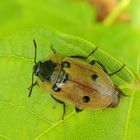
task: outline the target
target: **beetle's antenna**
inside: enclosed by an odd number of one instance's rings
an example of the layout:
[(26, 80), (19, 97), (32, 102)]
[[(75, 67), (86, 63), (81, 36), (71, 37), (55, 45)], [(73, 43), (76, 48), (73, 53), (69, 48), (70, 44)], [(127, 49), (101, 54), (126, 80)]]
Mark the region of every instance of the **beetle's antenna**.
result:
[(36, 85), (35, 83), (34, 85), (34, 71), (32, 74), (32, 81), (31, 86), (27, 89), (29, 89), (29, 92), (28, 97), (30, 97), (32, 93), (32, 90), (35, 84)]
[(36, 64), (36, 60), (37, 52), (37, 45), (35, 39), (33, 39), (34, 46), (35, 50), (34, 61), (35, 65)]
[[(28, 88), (29, 90), (28, 98), (29, 97), (31, 96), (33, 87), (38, 83), (36, 82), (34, 82), (34, 70), (32, 73), (32, 81), (31, 86)], [(33, 42), (35, 50), (34, 62), (36, 65), (36, 61), (37, 51), (37, 45), (35, 39), (33, 39)]]

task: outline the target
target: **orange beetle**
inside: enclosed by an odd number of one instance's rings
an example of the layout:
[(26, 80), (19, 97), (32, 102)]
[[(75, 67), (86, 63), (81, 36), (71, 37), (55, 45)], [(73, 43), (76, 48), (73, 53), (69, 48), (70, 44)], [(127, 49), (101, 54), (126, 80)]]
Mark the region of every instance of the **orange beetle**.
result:
[[(37, 46), (35, 41), (34, 39), (35, 53), (34, 64), (33, 68), (32, 79), (32, 83), (30, 87), (29, 88), (30, 92), (29, 93), (29, 98), (31, 94), (33, 87), (36, 85), (48, 92), (50, 92), (52, 97), (58, 102), (63, 104), (64, 110), (62, 117), (62, 119), (63, 119), (65, 112), (65, 104), (69, 104), (75, 107), (76, 112), (78, 112), (84, 110), (91, 110), (99, 108), (115, 107), (119, 103), (120, 95), (124, 95), (120, 89), (115, 85), (113, 83), (109, 76), (113, 75), (117, 73), (123, 69), (125, 65), (124, 64), (121, 68), (114, 72), (110, 74), (108, 74), (107, 70), (103, 64), (96, 60), (92, 60), (89, 64), (85, 60), (94, 53), (97, 49), (96, 47), (88, 56), (74, 56), (64, 57), (57, 55), (55, 49), (51, 48), (54, 53), (55, 54), (51, 55), (49, 59), (47, 60), (36, 62), (36, 58)], [(34, 75), (38, 77), (37, 81), (35, 83), (34, 80)], [(93, 64), (98, 63), (100, 67), (98, 67)]]

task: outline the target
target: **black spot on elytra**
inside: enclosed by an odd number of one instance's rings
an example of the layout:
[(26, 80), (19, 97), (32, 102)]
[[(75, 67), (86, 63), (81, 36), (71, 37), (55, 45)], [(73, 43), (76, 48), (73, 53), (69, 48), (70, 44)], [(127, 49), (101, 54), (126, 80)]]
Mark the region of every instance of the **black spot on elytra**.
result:
[(90, 97), (88, 96), (84, 96), (83, 98), (83, 102), (86, 103), (88, 103), (90, 101)]
[(93, 81), (96, 81), (97, 77), (98, 78), (97, 74), (93, 74), (91, 77)]

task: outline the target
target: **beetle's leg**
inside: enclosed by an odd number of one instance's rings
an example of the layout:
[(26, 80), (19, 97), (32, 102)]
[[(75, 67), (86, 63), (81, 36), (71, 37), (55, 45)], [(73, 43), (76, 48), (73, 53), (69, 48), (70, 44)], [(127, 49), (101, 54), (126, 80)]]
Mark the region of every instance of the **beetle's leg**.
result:
[[(31, 86), (27, 89), (29, 89), (29, 92), (28, 97), (30, 97), (32, 93), (33, 88), (36, 84), (37, 86), (37, 82), (38, 81), (34, 82), (34, 74), (35, 74), (33, 70), (32, 75), (32, 81)], [(37, 45), (35, 39), (33, 39), (34, 46), (35, 50), (34, 61), (35, 66), (36, 65), (36, 61), (37, 53)]]
[(64, 120), (64, 118), (66, 111), (66, 106), (64, 102), (63, 103), (63, 111), (62, 120)]
[(56, 50), (54, 49), (52, 45), (50, 47), (53, 53), (56, 54)]
[(123, 66), (114, 72), (110, 74), (107, 75), (111, 76), (121, 71), (125, 66), (125, 63)]
[(75, 58), (84, 59), (85, 61), (86, 57), (85, 56), (81, 56), (75, 55), (74, 56), (70, 56), (71, 58)]
[(106, 68), (103, 64), (96, 60), (92, 60), (89, 64), (94, 65), (96, 63), (97, 63), (101, 66), (105, 73), (106, 73), (110, 76), (111, 76), (121, 71), (125, 66), (125, 64), (120, 68), (116, 71), (110, 74), (108, 74), (108, 70)]
[(66, 106), (64, 102), (58, 99), (57, 99), (52, 95), (51, 95), (54, 100), (61, 104), (63, 104), (63, 109), (62, 120), (64, 120), (64, 118), (66, 111)]
[(29, 87), (28, 86), (28, 90), (29, 90), (35, 86), (38, 85), (37, 81), (35, 82)]
[(106, 74), (108, 74), (108, 70), (106, 68), (103, 64), (96, 60), (92, 60), (89, 64), (94, 65), (96, 63), (98, 63), (102, 68)]
[(35, 82), (28, 88), (29, 92), (28, 97), (30, 97), (32, 93), (33, 87), (37, 85), (38, 85), (37, 81)]
[(82, 111), (83, 111), (83, 110), (76, 107), (75, 108), (76, 113), (78, 113)]
[(86, 56), (79, 56), (77, 55), (73, 56), (69, 56), (73, 58), (77, 58), (84, 59), (85, 60), (93, 54), (98, 48), (97, 46), (93, 51), (92, 51)]

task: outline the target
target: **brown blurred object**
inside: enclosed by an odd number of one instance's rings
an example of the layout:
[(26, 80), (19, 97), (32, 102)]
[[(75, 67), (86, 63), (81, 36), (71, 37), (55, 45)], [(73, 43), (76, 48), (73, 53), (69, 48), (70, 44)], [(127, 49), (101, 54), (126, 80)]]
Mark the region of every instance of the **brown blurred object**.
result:
[[(119, 2), (119, 0), (87, 0), (95, 9), (97, 13), (97, 21), (102, 21), (112, 12)], [(130, 19), (130, 17), (128, 13), (122, 12), (124, 13), (119, 14), (121, 15), (115, 20), (125, 21), (129, 21)]]

